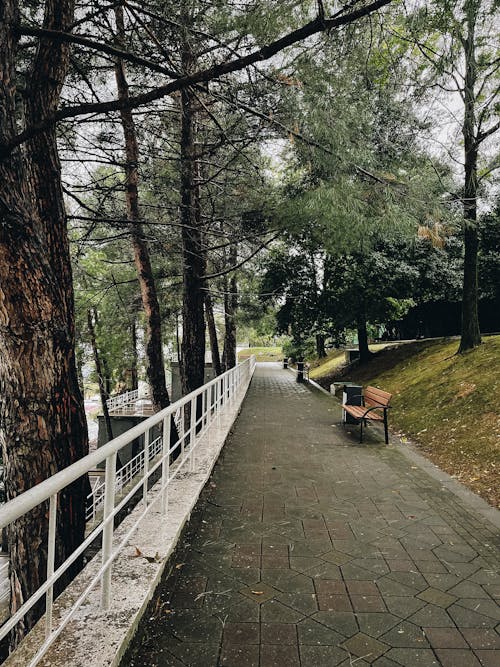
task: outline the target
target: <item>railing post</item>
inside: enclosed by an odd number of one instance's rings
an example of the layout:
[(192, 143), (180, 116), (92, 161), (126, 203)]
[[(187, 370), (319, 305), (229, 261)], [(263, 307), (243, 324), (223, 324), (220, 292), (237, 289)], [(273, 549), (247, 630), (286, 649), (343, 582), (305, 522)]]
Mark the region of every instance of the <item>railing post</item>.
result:
[(207, 389), (204, 389), (202, 393), (202, 400), (201, 421), (201, 432), (204, 433), (206, 426), (206, 417), (207, 393)]
[(216, 387), (215, 396), (216, 417), (217, 421), (217, 426), (219, 429), (220, 425), (220, 412), (221, 408), (220, 399), (222, 380), (221, 378), (220, 380), (218, 380), (215, 386)]
[(170, 460), (169, 462), (170, 454), (170, 445), (171, 423), (172, 417), (169, 415), (164, 418), (163, 423), (162, 448), (162, 511), (165, 516), (168, 511), (168, 490), (169, 474)]
[(180, 409), (180, 418), (179, 420), (182, 426), (179, 431), (180, 443), (180, 449), (181, 461), (184, 459), (185, 449), (185, 404), (183, 404)]
[[(56, 529), (57, 517), (57, 494), (50, 496), (49, 507), (48, 545), (47, 558), (47, 580), (54, 574), (55, 556)], [(53, 606), (53, 586), (52, 584), (46, 593), (45, 635), (47, 637), (52, 633)]]
[(190, 471), (193, 472), (194, 470), (194, 449), (196, 442), (196, 413), (197, 397), (191, 398), (190, 407), (190, 436), (189, 451)]
[(144, 458), (143, 473), (144, 477), (143, 486), (143, 499), (145, 507), (147, 509), (148, 501), (148, 483), (149, 461), (149, 454), (150, 438), (150, 434), (151, 430), (147, 429), (144, 435)]
[[(110, 518), (113, 512), (114, 508), (116, 461), (117, 456), (115, 452), (106, 458), (105, 477), (105, 487), (104, 508), (103, 521), (107, 522), (104, 526), (103, 530), (102, 547), (102, 560), (103, 566), (109, 559), (112, 552), (112, 545), (114, 529), (114, 519)], [(103, 573), (101, 580), (102, 591), (101, 594), (101, 605), (104, 610), (108, 610), (110, 606), (112, 565), (110, 563)]]

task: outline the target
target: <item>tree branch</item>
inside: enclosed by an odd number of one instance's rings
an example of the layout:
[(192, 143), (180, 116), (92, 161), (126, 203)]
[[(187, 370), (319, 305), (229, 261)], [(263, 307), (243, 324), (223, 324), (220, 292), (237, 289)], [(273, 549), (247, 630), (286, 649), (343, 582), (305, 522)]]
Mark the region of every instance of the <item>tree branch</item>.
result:
[(94, 113), (102, 113), (136, 108), (152, 102), (185, 88), (199, 83), (206, 82), (243, 69), (255, 63), (267, 60), (271, 58), (282, 50), (316, 34), (342, 27), (368, 15), (389, 4), (392, 0), (375, 0), (372, 3), (343, 15), (323, 21), (318, 17), (301, 27), (287, 34), (283, 37), (245, 56), (200, 70), (189, 75), (185, 75), (153, 90), (124, 100), (111, 100), (107, 102), (86, 103), (63, 108), (30, 127), (0, 146), (0, 159), (6, 158), (13, 149), (32, 137), (52, 126), (56, 122), (83, 115)]
[(98, 41), (76, 34), (27, 26), (20, 26), (16, 28), (17, 34), (23, 36), (32, 36), (57, 42), (65, 42), (85, 46), (102, 53), (105, 53), (115, 58), (119, 58), (135, 64), (140, 65), (175, 79), (179, 77), (178, 72), (164, 67), (152, 61), (137, 55)]

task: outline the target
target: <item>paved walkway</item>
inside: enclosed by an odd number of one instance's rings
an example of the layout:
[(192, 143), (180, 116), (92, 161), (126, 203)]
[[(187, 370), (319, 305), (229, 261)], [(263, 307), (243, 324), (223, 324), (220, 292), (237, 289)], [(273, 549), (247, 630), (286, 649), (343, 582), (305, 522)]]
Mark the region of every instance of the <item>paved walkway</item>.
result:
[(500, 576), (494, 567), (499, 565), (498, 535), (495, 528), (393, 447), (376, 442), (373, 429), (366, 445), (357, 445), (357, 431), (346, 435), (338, 424), (340, 413), (333, 400), (295, 383), (293, 375), (274, 364), (259, 364), (240, 417), (173, 561), (170, 576), (165, 578), (122, 665), (173, 667), (325, 667), (342, 666), (413, 667), (440, 665), (452, 667), (498, 667), (500, 663)]

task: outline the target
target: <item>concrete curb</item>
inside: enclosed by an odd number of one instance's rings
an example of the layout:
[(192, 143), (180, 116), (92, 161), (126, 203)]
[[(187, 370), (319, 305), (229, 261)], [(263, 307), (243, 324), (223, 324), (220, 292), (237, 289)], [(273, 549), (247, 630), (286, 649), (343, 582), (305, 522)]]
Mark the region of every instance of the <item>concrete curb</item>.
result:
[[(94, 588), (59, 637), (38, 664), (48, 667), (117, 667), (129, 644), (162, 576), (164, 570), (195, 505), (210, 476), (241, 407), (250, 383), (238, 395), (230, 413), (219, 426), (215, 423), (209, 428), (209, 434), (196, 451), (197, 473), (181, 472), (169, 487), (169, 510), (166, 519), (162, 514), (159, 507), (151, 512), (144, 525), (140, 525), (126, 547), (116, 559), (113, 568), (112, 609), (106, 613), (100, 609), (100, 585)], [(88, 585), (100, 566), (100, 551), (59, 597), (54, 606), (54, 627), (63, 618)], [(46, 637), (43, 616), (12, 655), (3, 663), (4, 667), (27, 667)], [(137, 520), (144, 508), (140, 502), (116, 530), (114, 544), (119, 543)], [(152, 502), (158, 496), (160, 491), (157, 485), (148, 492)]]

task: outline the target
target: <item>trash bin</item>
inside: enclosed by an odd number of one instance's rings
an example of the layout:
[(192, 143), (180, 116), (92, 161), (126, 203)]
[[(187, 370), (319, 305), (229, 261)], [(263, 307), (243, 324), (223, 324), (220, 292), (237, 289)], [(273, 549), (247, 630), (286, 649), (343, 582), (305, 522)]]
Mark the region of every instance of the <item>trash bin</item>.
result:
[(298, 361), (297, 364), (297, 382), (304, 382), (304, 361)]
[[(347, 405), (362, 405), (362, 386), (352, 383), (344, 383), (342, 398), (342, 404)], [(349, 424), (358, 424), (357, 420), (343, 410), (342, 413), (342, 422)]]
[(283, 361), (283, 369), (287, 369), (288, 367), (288, 358), (284, 358)]

